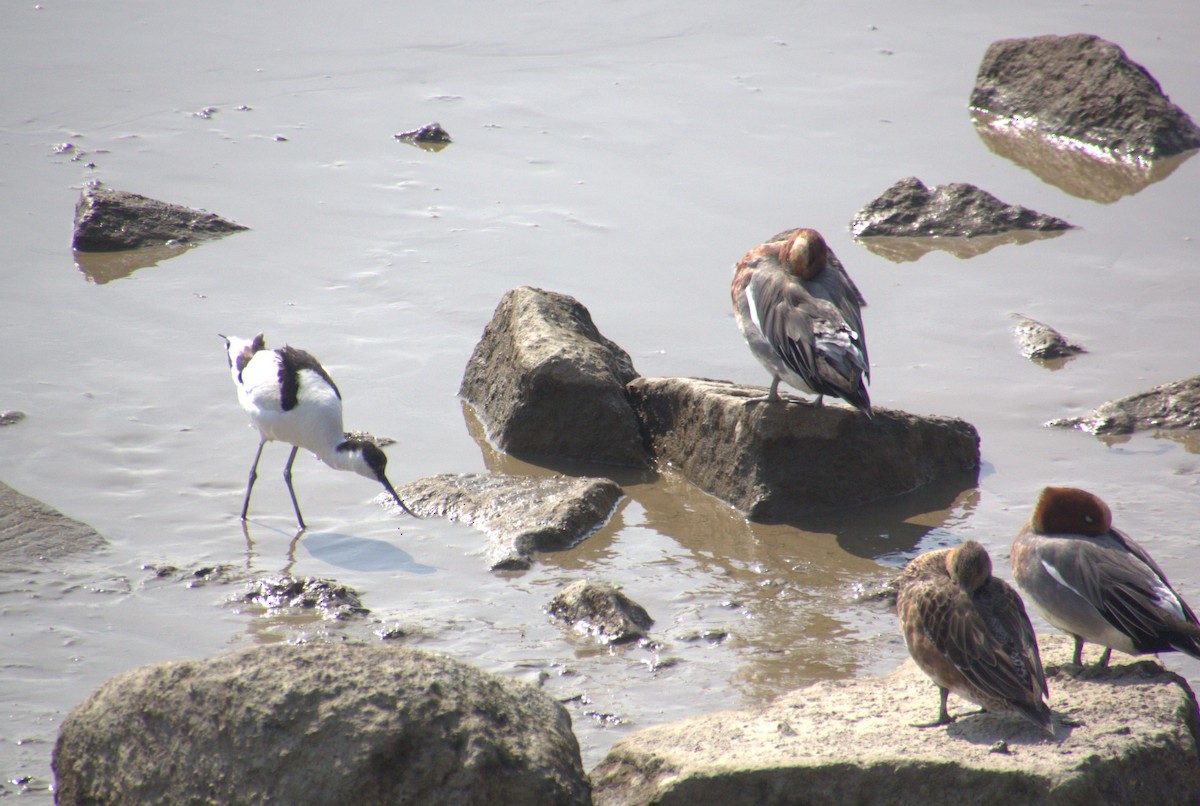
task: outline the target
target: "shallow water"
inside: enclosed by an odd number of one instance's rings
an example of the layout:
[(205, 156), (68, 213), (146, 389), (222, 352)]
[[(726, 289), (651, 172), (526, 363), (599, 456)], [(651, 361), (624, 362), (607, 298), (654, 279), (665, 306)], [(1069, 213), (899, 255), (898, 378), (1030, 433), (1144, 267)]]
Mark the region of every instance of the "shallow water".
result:
[[(996, 153), (975, 130), (965, 105), (984, 49), (999, 37), (1086, 31), (1120, 43), (1185, 110), (1200, 116), (1200, 16), (1189, 2), (1014, 5), (958, 9), (927, 4), (527, 3), (501, 10), (459, 2), (390, 6), (136, 2), (11, 4), (0, 11), (4, 278), (0, 409), (22, 409), (28, 419), (0, 430), (0, 480), (100, 530), (111, 549), (43, 573), (0, 574), (5, 651), (0, 667), (0, 770), (6, 791), (48, 800), (50, 748), (64, 714), (111, 674), (152, 661), (210, 655), (236, 646), (343, 632), (376, 641), (375, 629), (544, 687), (570, 708), (589, 769), (627, 731), (705, 711), (747, 705), (817, 679), (884, 673), (905, 656), (890, 613), (854, 595), (879, 583), (914, 550), (974, 537), (990, 548), (1004, 577), (1008, 544), (1045, 483), (1084, 485), (1110, 501), (1117, 522), (1153, 551), (1182, 594), (1200, 603), (1200, 550), (1193, 541), (1200, 459), (1182, 443), (1143, 436), (1113, 445), (1041, 423), (1196, 372), (1198, 159), (1137, 193), (1104, 203), (1069, 194)], [(962, 417), (981, 430), (984, 465), (976, 487), (951, 500), (937, 492), (829, 519), (811, 531), (752, 524), (675, 477), (631, 485), (611, 524), (573, 550), (545, 556), (526, 574), (489, 574), (479, 533), (461, 525), (390, 517), (366, 480), (298, 459), (295, 482), (312, 530), (295, 543), (279, 445), (267, 449), (247, 529), (236, 518), (256, 439), (236, 405), (218, 331), (301, 345), (321, 358), (345, 394), (347, 426), (391, 436), (391, 480), (496, 467), (545, 473), (479, 447), (455, 393), (468, 356), (504, 290), (528, 284), (576, 295), (644, 375), (693, 375), (760, 384), (766, 379), (733, 325), (726, 289), (734, 261), (778, 230), (803, 225), (821, 229), (864, 293), (875, 405)], [(1058, 237), (997, 246), (969, 261), (940, 250), (898, 264), (852, 241), (846, 226), (860, 206), (909, 174), (932, 185), (961, 180), (1080, 227)], [(72, 206), (90, 180), (231, 217), (253, 230), (139, 267), (72, 260)], [(373, 618), (346, 626), (225, 605), (237, 582), (196, 585), (141, 568), (145, 565), (228, 566), (231, 577), (283, 572), (334, 578), (359, 590)], [(655, 617), (658, 645), (608, 651), (549, 622), (541, 609), (561, 585), (582, 576), (618, 583)], [(1054, 326), (1090, 351), (1053, 372), (1022, 359), (1012, 333), (1014, 311)], [(438, 120), (455, 142), (437, 154), (395, 142), (391, 135)], [(1200, 663), (1172, 656), (1164, 662), (1200, 685)]]

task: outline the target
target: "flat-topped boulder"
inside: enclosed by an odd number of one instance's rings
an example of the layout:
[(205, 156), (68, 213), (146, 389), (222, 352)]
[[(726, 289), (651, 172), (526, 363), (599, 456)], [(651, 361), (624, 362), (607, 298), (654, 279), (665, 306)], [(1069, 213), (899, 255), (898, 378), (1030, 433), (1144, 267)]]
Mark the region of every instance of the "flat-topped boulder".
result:
[(1118, 45), (1091, 34), (1076, 34), (1065, 36), (1050, 35), (996, 41), (988, 48), (979, 67), (969, 106), (1067, 147), (1087, 150), (1111, 159), (1135, 163), (1148, 162), (1200, 148), (1200, 129), (1187, 113), (1171, 102), (1157, 81), (1144, 67), (1130, 59)]
[(773, 403), (765, 401), (766, 389), (720, 381), (691, 378), (637, 378), (628, 387), (648, 444), (659, 462), (672, 466), (700, 488), (732, 505), (757, 522), (789, 522), (810, 514), (854, 506), (911, 492), (937, 479), (977, 471), (980, 459), (978, 433), (972, 425), (956, 418), (917, 415), (874, 407), (872, 418), (828, 398), (822, 407), (788, 398)]
[(56, 803), (425, 804), (590, 804), (589, 788), (568, 713), (558, 702), (531, 686), (495, 676), (449, 658), (413, 649), (378, 644), (265, 644), (209, 659), (154, 664), (117, 675), (91, 694), (68, 715), (61, 728), (53, 756)]
[[(520, 570), (529, 568), (538, 552), (564, 550), (577, 544), (608, 521), (623, 493), (617, 484), (608, 479), (564, 476), (540, 477), (493, 474), (444, 474), (425, 478), (406, 484), (397, 491), (412, 511), (424, 517), (443, 517), (475, 526), (489, 536), (487, 556), (491, 570)], [(385, 493), (379, 498), (387, 507), (399, 509)]]
[[(1029, 805), (1104, 803), (1195, 803), (1200, 801), (1200, 758), (1195, 697), (1185, 681), (1153, 661), (1139, 661), (1117, 654), (1111, 669), (1085, 669), (1081, 674), (1066, 667), (1074, 643), (1064, 635), (1039, 636), (1054, 715), (1054, 737), (1016, 715), (979, 713), (975, 706), (951, 696), (952, 725), (930, 728), (912, 727), (937, 717), (938, 688), (909, 659), (887, 677), (825, 682), (792, 692), (764, 708), (716, 713), (639, 731), (618, 741), (591, 774), (595, 806), (770, 806), (803, 803), (907, 804), (954, 803), (1017, 803)], [(1084, 658), (1093, 663), (1099, 651)]]
[(130, 192), (99, 187), (84, 189), (76, 206), (72, 248), (80, 252), (110, 252), (163, 246), (167, 244), (190, 244), (248, 229), (246, 227), (208, 212), (157, 200)]
[(599, 332), (585, 307), (567, 295), (522, 286), (505, 293), (467, 365), (458, 394), (474, 407), (491, 441), (502, 451), (530, 460), (561, 460), (643, 467), (647, 462), (636, 420), (625, 393), (625, 384), (638, 376), (627, 353)]

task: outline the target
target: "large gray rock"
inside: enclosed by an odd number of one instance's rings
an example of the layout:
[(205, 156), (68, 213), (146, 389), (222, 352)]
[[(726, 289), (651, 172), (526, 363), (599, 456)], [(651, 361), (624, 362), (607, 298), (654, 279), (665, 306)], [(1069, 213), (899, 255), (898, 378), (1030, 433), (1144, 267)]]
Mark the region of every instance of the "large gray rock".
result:
[[(937, 687), (908, 659), (888, 677), (820, 683), (791, 693), (762, 709), (712, 714), (643, 730), (620, 740), (591, 774), (596, 806), (743, 806), (849, 803), (900, 806), (937, 803), (1018, 803), (1028, 805), (1112, 803), (1200, 803), (1200, 753), (1197, 748), (1197, 701), (1184, 680), (1152, 661), (1117, 663), (1108, 670), (1087, 670), (1076, 677), (1058, 668), (1069, 660), (1073, 643), (1063, 635), (1040, 637), (1055, 718), (1053, 739), (1017, 715), (964, 714), (949, 726), (923, 729), (911, 726), (937, 717)], [(951, 714), (979, 711), (974, 706), (952, 697)]]
[(647, 462), (636, 422), (623, 388), (637, 374), (627, 353), (598, 332), (586, 308), (569, 296), (522, 286), (505, 293), (466, 367), (459, 394), (475, 407), (491, 441), (500, 449), (522, 458), (564, 460), (643, 467)]
[(1103, 404), (1088, 414), (1081, 417), (1054, 419), (1046, 425), (1058, 427), (1071, 427), (1100, 436), (1113, 435), (1126, 435), (1141, 431), (1200, 431), (1200, 376), (1166, 384)]
[(988, 48), (979, 68), (969, 106), (1014, 121), (1047, 137), (1074, 141), (1102, 150), (1117, 159), (1132, 162), (1150, 161), (1200, 148), (1200, 128), (1163, 93), (1159, 83), (1140, 65), (1130, 60), (1119, 46), (1093, 35), (1077, 34), (1066, 36), (1044, 36), (996, 41)]
[(660, 462), (669, 464), (702, 489), (744, 511), (752, 521), (791, 521), (811, 514), (897, 496), (944, 477), (977, 471), (979, 463), (979, 437), (975, 428), (962, 420), (874, 408), (872, 419), (848, 407), (827, 401), (821, 408), (806, 402), (767, 403), (763, 388), (739, 386), (725, 381), (683, 378), (637, 378), (628, 388), (652, 450)]
[(169, 242), (186, 244), (204, 239), (222, 236), (248, 228), (204, 211), (160, 201), (129, 192), (102, 188), (85, 188), (76, 206), (72, 247), (79, 252), (105, 252), (137, 249), (150, 246), (162, 246)]
[(0, 483), (0, 571), (24, 571), (47, 567), (64, 557), (82, 552), (96, 551), (108, 545), (105, 539), (91, 527), (67, 517), (42, 503)]
[[(519, 570), (529, 568), (537, 552), (563, 550), (576, 545), (608, 521), (622, 495), (622, 489), (611, 480), (585, 477), (540, 477), (479, 474), (445, 474), (419, 479), (396, 490), (412, 511), (423, 517), (443, 517), (472, 525), (486, 533), (489, 538), (487, 557), (492, 570)], [(386, 506), (391, 497), (385, 494), (380, 499)]]
[(852, 219), (850, 226), (855, 237), (948, 237), (967, 238), (1004, 233), (1015, 230), (1056, 231), (1069, 229), (1073, 226), (1061, 219), (1041, 214), (1018, 205), (1009, 205), (977, 187), (966, 183), (951, 183), (930, 188), (915, 177), (908, 177), (898, 181), (880, 196), (863, 207)]
[(547, 611), (551, 616), (570, 625), (578, 632), (593, 636), (603, 643), (621, 643), (644, 638), (654, 622), (646, 610), (609, 583), (596, 583), (586, 580), (578, 580), (559, 591), (548, 604)]
[(116, 676), (87, 697), (64, 721), (53, 754), (58, 804), (155, 803), (320, 804), (589, 804), (589, 790), (567, 712), (554, 700), (524, 683), (507, 681), (450, 659), (414, 649), (358, 644), (275, 644), (255, 647), (210, 659), (154, 664)]

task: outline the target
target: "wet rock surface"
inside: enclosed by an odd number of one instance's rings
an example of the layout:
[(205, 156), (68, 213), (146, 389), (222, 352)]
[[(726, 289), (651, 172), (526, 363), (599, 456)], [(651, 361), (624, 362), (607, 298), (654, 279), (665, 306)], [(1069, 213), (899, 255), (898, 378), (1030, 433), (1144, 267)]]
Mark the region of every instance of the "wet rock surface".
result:
[(591, 801), (569, 715), (557, 702), (528, 685), (504, 680), (439, 655), (401, 647), (347, 643), (259, 646), (210, 659), (155, 664), (123, 673), (105, 683), (71, 712), (60, 729), (53, 757), (57, 803), (257, 803), (586, 804)]
[(59, 560), (75, 554), (98, 551), (107, 545), (107, 541), (91, 527), (67, 517), (39, 501), (24, 495), (0, 482), (0, 567), (5, 571), (25, 571), (51, 567)]
[(857, 243), (877, 255), (895, 263), (914, 262), (934, 251), (946, 252), (959, 259), (970, 259), (989, 252), (998, 247), (1008, 245), (1021, 245), (1040, 240), (1062, 236), (1065, 230), (1043, 232), (1028, 230), (1016, 230), (995, 235), (986, 235), (967, 238), (931, 236), (921, 237), (893, 237), (883, 236), (856, 238)]
[(1047, 425), (1055, 427), (1071, 427), (1096, 435), (1126, 435), (1141, 431), (1192, 431), (1200, 429), (1200, 376), (1166, 384), (1103, 404), (1085, 416), (1052, 420)]
[(169, 242), (188, 244), (249, 229), (208, 212), (156, 200), (129, 192), (104, 188), (86, 188), (77, 202), (72, 247), (79, 252), (110, 252), (162, 246)]
[(243, 572), (229, 564), (202, 565), (190, 569), (182, 569), (166, 563), (147, 563), (142, 566), (142, 570), (149, 572), (157, 579), (170, 579), (183, 583), (192, 588), (205, 586), (209, 584), (230, 584), (240, 580), (243, 576)]
[(489, 535), (488, 562), (493, 571), (529, 569), (537, 552), (561, 550), (572, 547), (607, 522), (622, 494), (621, 488), (611, 480), (585, 477), (541, 477), (476, 474), (445, 474), (421, 479), (397, 489), (400, 496), (413, 511), (424, 517), (444, 517), (474, 526)]
[(1197, 152), (1192, 151), (1146, 163), (1112, 159), (1094, 149), (1064, 146), (1062, 141), (1043, 136), (1035, 131), (1023, 127), (1022, 122), (973, 109), (972, 118), (977, 134), (990, 151), (1035, 174), (1039, 179), (1073, 196), (1105, 204), (1111, 204), (1126, 196), (1137, 194), (1150, 185), (1165, 179)]
[(265, 608), (269, 613), (277, 613), (293, 610), (316, 610), (326, 619), (339, 620), (368, 614), (369, 610), (363, 606), (357, 592), (333, 580), (283, 575), (262, 578), (249, 582), (243, 592), (232, 597), (230, 601), (240, 604), (254, 605)]
[(1012, 314), (1017, 321), (1014, 331), (1023, 356), (1029, 359), (1041, 362), (1068, 358), (1087, 351), (1082, 346), (1069, 342), (1055, 329), (1045, 324), (1019, 314)]
[(610, 584), (578, 580), (557, 593), (547, 606), (547, 611), (551, 616), (572, 626), (575, 631), (596, 637), (601, 643), (620, 643), (644, 638), (654, 621), (644, 608)]
[(802, 401), (767, 403), (762, 387), (743, 387), (724, 381), (684, 378), (638, 378), (628, 386), (650, 445), (659, 462), (669, 464), (702, 489), (746, 513), (752, 521), (795, 522), (809, 515), (900, 495), (944, 477), (975, 471), (979, 464), (979, 437), (975, 428), (962, 420), (875, 408), (873, 420), (848, 407), (828, 401), (821, 408)]
[[(1016, 715), (977, 713), (977, 707), (951, 696), (950, 713), (960, 717), (949, 726), (922, 729), (911, 726), (937, 716), (937, 687), (909, 660), (889, 676), (821, 683), (789, 693), (763, 709), (718, 713), (643, 730), (618, 741), (607, 757), (591, 772), (596, 806), (633, 806), (637, 804), (739, 806), (805, 803), (912, 804), (983, 802), (991, 803), (1064, 804), (1134, 802), (1193, 803), (1200, 797), (1200, 753), (1197, 748), (1196, 699), (1184, 680), (1153, 661), (1137, 661), (1117, 654), (1110, 670), (1066, 669), (1074, 643), (1064, 635), (1040, 636), (1056, 730), (1053, 739)], [(1094, 663), (1099, 651), (1084, 657)]]
[(1073, 226), (1061, 219), (1039, 213), (1018, 205), (1009, 205), (977, 187), (966, 183), (952, 183), (929, 188), (916, 177), (908, 177), (898, 181), (880, 196), (862, 208), (851, 221), (850, 227), (855, 237), (946, 237), (969, 238), (1003, 233), (1015, 230), (1056, 231), (1069, 229)]
[(1045, 136), (1063, 138), (1100, 149), (1115, 158), (1134, 162), (1152, 160), (1200, 148), (1200, 129), (1185, 112), (1171, 102), (1148, 70), (1130, 59), (1119, 46), (1093, 35), (1077, 34), (1066, 36), (1043, 36), (995, 41), (987, 50), (979, 68), (969, 106), (1012, 120)]
[(505, 293), (466, 367), (459, 394), (473, 405), (492, 442), (501, 450), (522, 458), (575, 460), (629, 466), (644, 466), (647, 460), (634, 414), (625, 395), (624, 385), (638, 376), (627, 353), (598, 332), (587, 309), (570, 296), (522, 286)]
[(27, 415), (23, 412), (16, 410), (6, 410), (0, 414), (0, 427), (17, 424), (26, 418)]
[(407, 144), (413, 145), (428, 151), (440, 151), (452, 142), (450, 135), (439, 123), (434, 122), (412, 130), (395, 134), (394, 139)]

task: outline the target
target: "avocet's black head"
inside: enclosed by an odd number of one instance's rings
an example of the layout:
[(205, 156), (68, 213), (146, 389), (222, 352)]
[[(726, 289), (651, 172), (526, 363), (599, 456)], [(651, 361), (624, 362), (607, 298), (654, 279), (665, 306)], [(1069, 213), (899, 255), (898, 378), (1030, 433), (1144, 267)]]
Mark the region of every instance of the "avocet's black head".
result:
[(338, 451), (345, 451), (356, 452), (361, 456), (363, 467), (358, 468), (358, 472), (365, 476), (369, 474), (382, 484), (396, 502), (398, 506), (411, 516), (418, 517), (415, 513), (405, 505), (386, 476), (387, 456), (374, 442), (367, 439), (352, 438), (345, 441), (338, 446)]
[(374, 443), (365, 441), (360, 443), (360, 448), (364, 461), (381, 483), (387, 484), (386, 472), (387, 460), (386, 454)]

